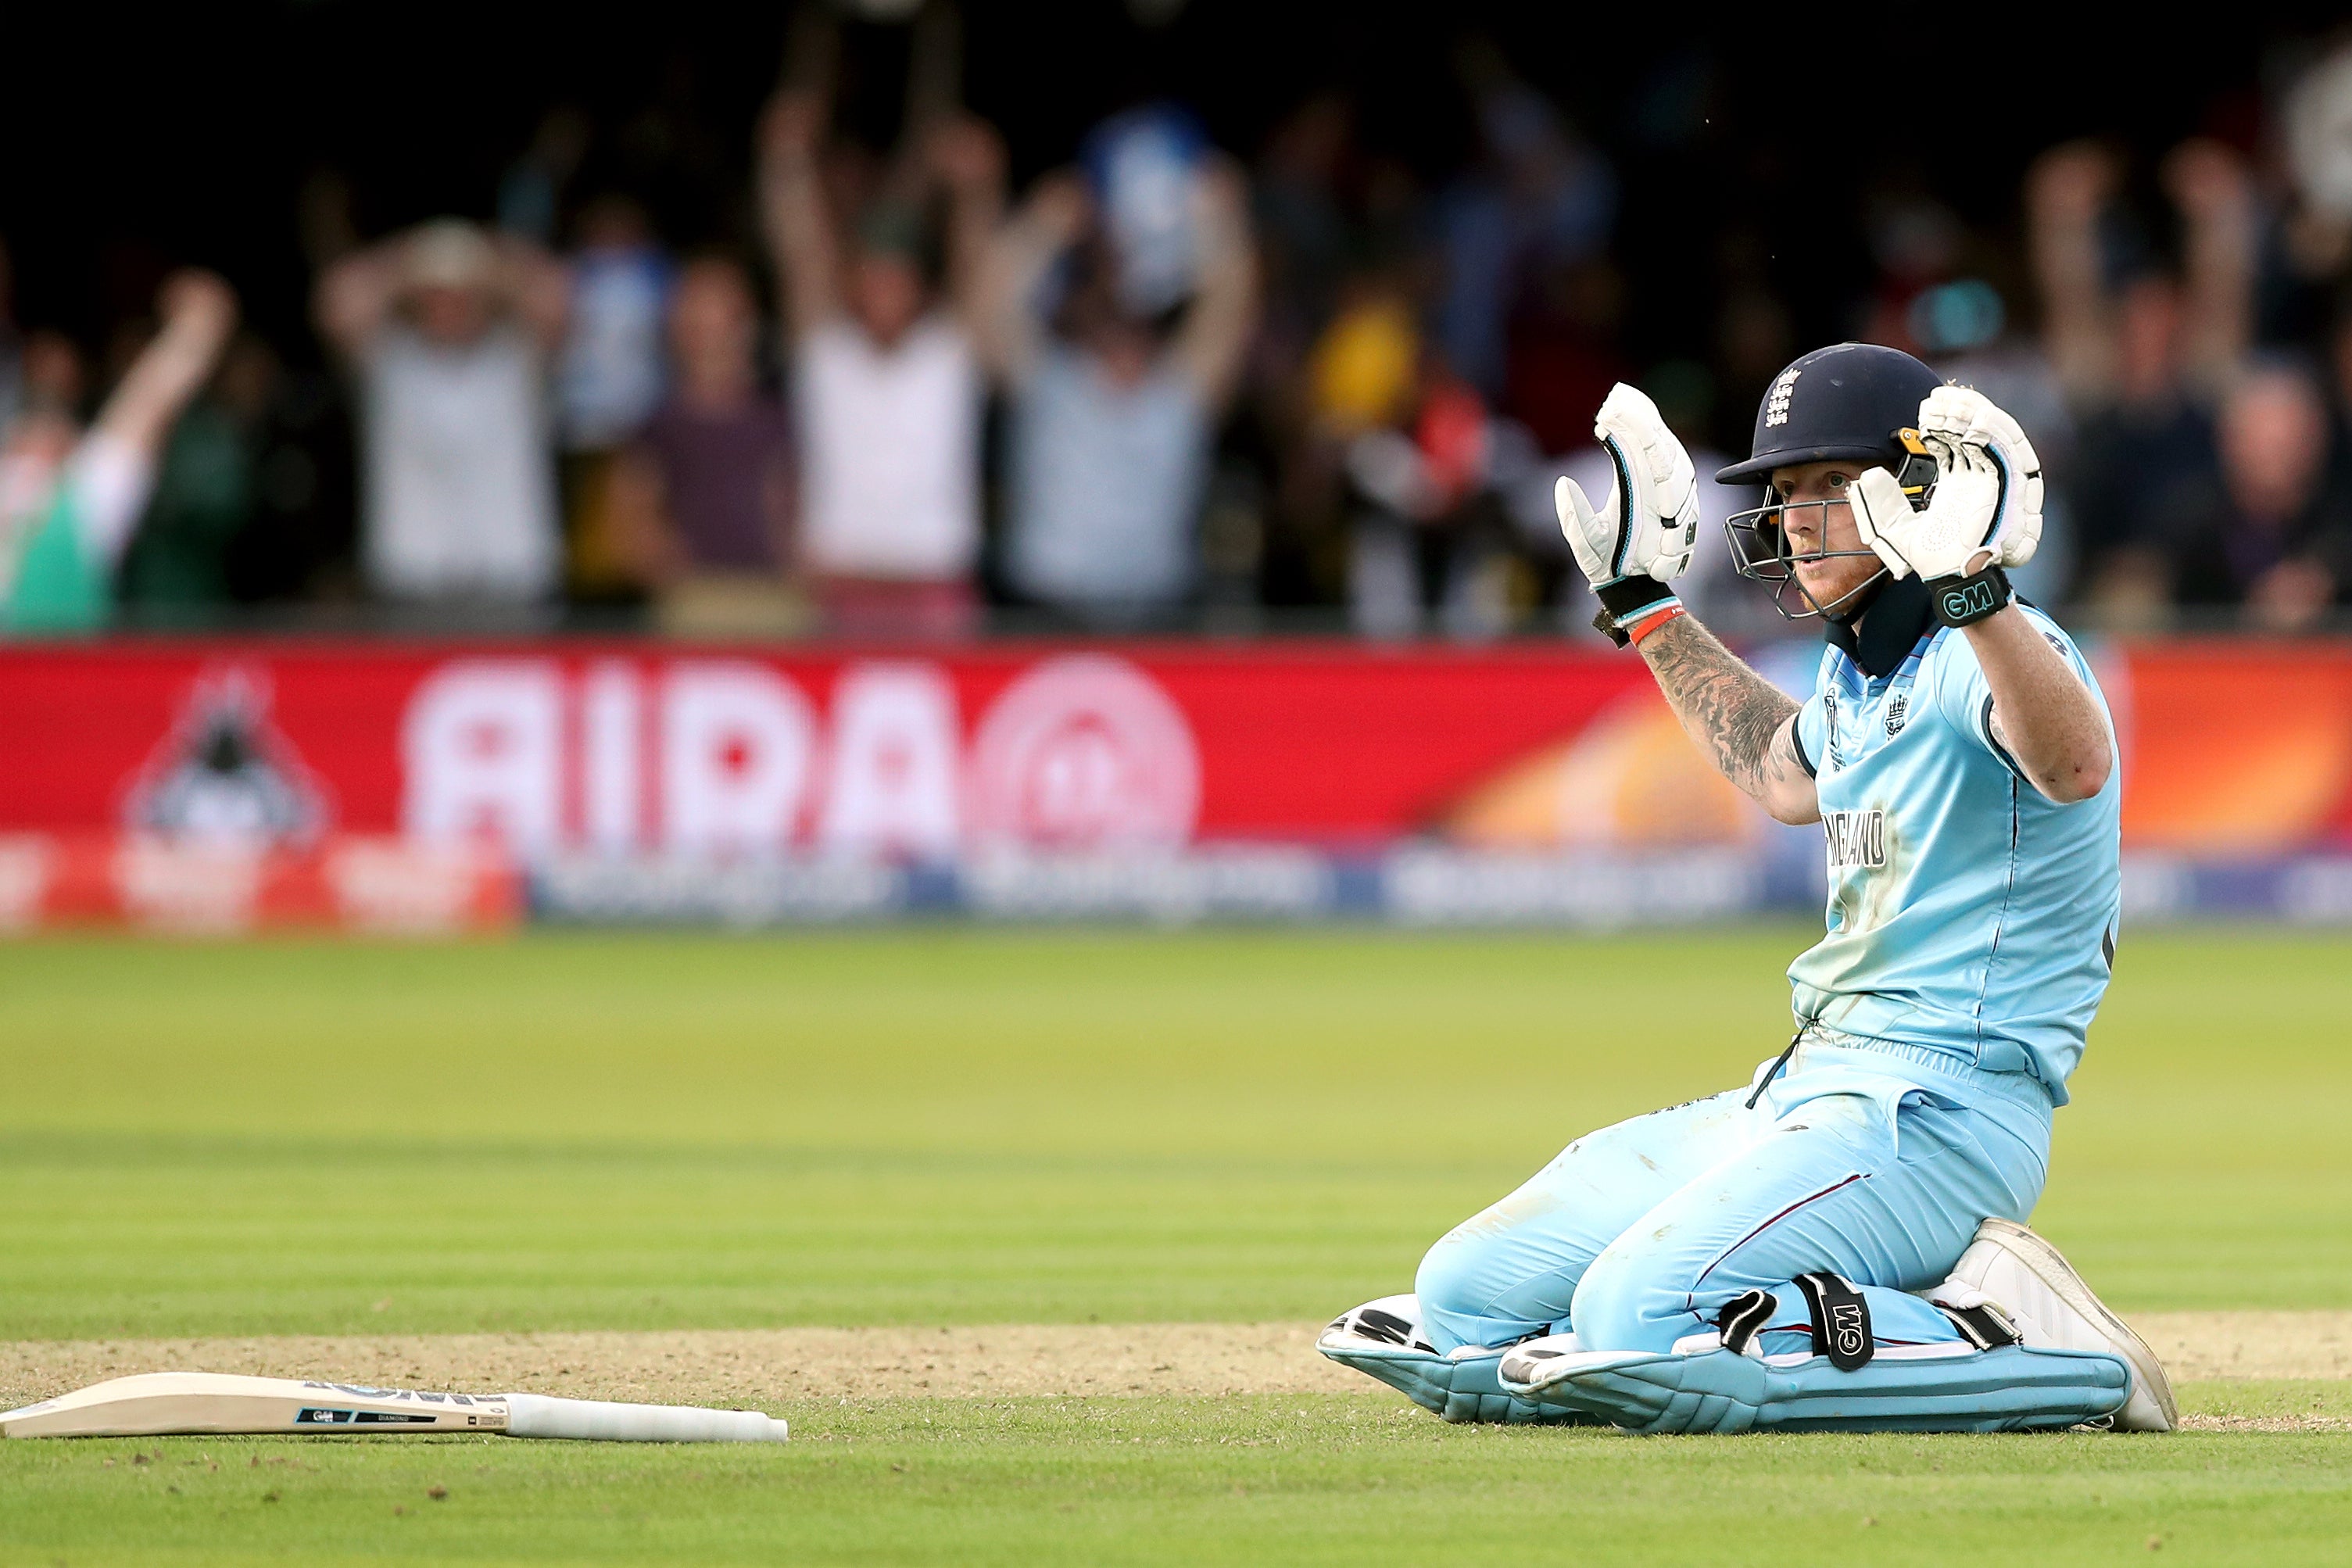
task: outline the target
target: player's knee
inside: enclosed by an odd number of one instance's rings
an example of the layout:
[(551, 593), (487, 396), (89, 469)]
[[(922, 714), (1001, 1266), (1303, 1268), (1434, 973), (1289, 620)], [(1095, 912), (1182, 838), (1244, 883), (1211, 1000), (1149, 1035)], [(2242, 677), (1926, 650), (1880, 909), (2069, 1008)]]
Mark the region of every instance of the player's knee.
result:
[(1585, 1347), (1597, 1350), (1664, 1351), (1695, 1326), (1688, 1307), (1687, 1281), (1679, 1277), (1671, 1260), (1653, 1252), (1619, 1244), (1597, 1256), (1578, 1284), (1570, 1307), (1570, 1326)]
[(1415, 1293), (1424, 1314), (1443, 1320), (1470, 1319), (1481, 1315), (1493, 1293), (1487, 1250), (1456, 1231), (1441, 1239), (1423, 1257), (1415, 1276)]

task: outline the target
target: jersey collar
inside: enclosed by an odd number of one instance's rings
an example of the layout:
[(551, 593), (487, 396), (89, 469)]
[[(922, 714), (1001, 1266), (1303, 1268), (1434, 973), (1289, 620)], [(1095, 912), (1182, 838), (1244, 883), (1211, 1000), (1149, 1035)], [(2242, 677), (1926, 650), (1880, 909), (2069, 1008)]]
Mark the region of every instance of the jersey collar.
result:
[(1929, 595), (1923, 582), (1916, 574), (1900, 580), (1885, 580), (1861, 608), (1845, 617), (1823, 616), (1825, 640), (1843, 652), (1869, 677), (1881, 679), (1896, 672), (1927, 629), (1930, 617)]

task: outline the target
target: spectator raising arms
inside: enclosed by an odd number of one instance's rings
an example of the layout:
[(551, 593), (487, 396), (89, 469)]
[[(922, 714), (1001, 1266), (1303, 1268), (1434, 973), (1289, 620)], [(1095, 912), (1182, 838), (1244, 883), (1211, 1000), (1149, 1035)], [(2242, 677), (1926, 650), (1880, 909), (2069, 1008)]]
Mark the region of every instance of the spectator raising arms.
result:
[(977, 610), (973, 579), (981, 542), (979, 478), (982, 380), (972, 342), (982, 254), (1002, 212), (1002, 156), (992, 132), (971, 121), (947, 120), (927, 137), (917, 169), (946, 195), (945, 295), (937, 298), (926, 269), (927, 224), (922, 203), (892, 194), (866, 201), (845, 238), (827, 200), (820, 164), (827, 109), (820, 96), (789, 89), (772, 102), (761, 123), (760, 184), (765, 226), (784, 285), (794, 364), (793, 394), (802, 462), (799, 560), (829, 631), (850, 636), (946, 636), (968, 629)]
[(564, 339), (552, 368), (560, 499), (569, 546), (567, 587), (583, 597), (604, 597), (631, 586), (614, 489), (620, 451), (642, 428), (664, 399), (667, 374), (665, 336), (675, 268), (637, 202), (614, 192), (590, 199), (574, 221), (574, 247), (562, 260), (571, 280)]
[(547, 406), (547, 366), (563, 334), (568, 283), (562, 269), (530, 243), (508, 236), (493, 239), (467, 222), (439, 220), (337, 261), (322, 276), (316, 302), (320, 327), (357, 374), (362, 403), (362, 547), (367, 577), (377, 593), (393, 599), (527, 603), (546, 597), (557, 584), (561, 554)]
[(16, 633), (83, 633), (102, 627), (110, 609), (114, 572), (146, 501), (163, 443), (188, 401), (210, 376), (236, 326), (237, 300), (226, 283), (208, 272), (183, 271), (167, 279), (157, 301), (162, 328), (131, 363), (86, 435), (77, 430), (67, 407), (47, 405), (30, 408), (11, 426), (0, 458), (0, 630)]
[(627, 197), (609, 194), (590, 202), (579, 218), (576, 247), (569, 258), (570, 300), (564, 339), (553, 374), (562, 442), (569, 451), (596, 451), (612, 449), (635, 433), (659, 403), (663, 391), (662, 327), (673, 282), (671, 263), (657, 244), (643, 210)]
[(2327, 481), (2329, 424), (2326, 404), (2315, 377), (2297, 362), (2283, 360), (2258, 362), (2241, 376), (2221, 404), (2217, 421), (2217, 460), (2210, 472), (2190, 470), (2156, 496), (2145, 534), (2177, 602), (2191, 607), (2242, 606), (2251, 625), (2272, 631), (2306, 631), (2330, 609), (2352, 569), (2352, 503)]
[(2213, 446), (2213, 405), (2236, 379), (2247, 351), (2255, 237), (2247, 173), (2237, 156), (2213, 142), (2193, 140), (2176, 148), (2164, 162), (2164, 183), (2179, 219), (2182, 239), (2178, 265), (2114, 238), (2124, 170), (2109, 150), (2090, 142), (2063, 144), (2042, 155), (2028, 173), (2025, 190), (2031, 256), (2040, 292), (2046, 356), (2080, 432), (2079, 458), (2070, 477), (2083, 556), (2083, 595), (2112, 625), (2162, 621), (2173, 602), (2229, 602), (2235, 595), (2224, 582), (2187, 582), (2168, 552), (2187, 490), (2211, 490), (2219, 482)]
[[(1120, 288), (1122, 258), (1094, 221), (1087, 190), (1074, 175), (1045, 180), (1001, 237), (990, 269), (988, 347), (1013, 398), (1009, 580), (1022, 595), (1102, 625), (1145, 623), (1179, 605), (1194, 584), (1196, 529), (1217, 421), (1237, 382), (1255, 319), (1256, 289), (1243, 185), (1231, 168), (1204, 162), (1193, 173), (1194, 294), (1171, 331), (1140, 314)], [(1059, 331), (1049, 330), (1044, 284), (1057, 262), (1075, 262), (1057, 313)]]
[(708, 257), (690, 261), (678, 277), (667, 321), (674, 379), (670, 396), (615, 466), (612, 497), (623, 550), (638, 581), (655, 591), (657, 618), (666, 629), (690, 635), (777, 633), (796, 630), (806, 615), (789, 581), (793, 472), (786, 412), (761, 387), (757, 354), (759, 320), (750, 279), (730, 258)]

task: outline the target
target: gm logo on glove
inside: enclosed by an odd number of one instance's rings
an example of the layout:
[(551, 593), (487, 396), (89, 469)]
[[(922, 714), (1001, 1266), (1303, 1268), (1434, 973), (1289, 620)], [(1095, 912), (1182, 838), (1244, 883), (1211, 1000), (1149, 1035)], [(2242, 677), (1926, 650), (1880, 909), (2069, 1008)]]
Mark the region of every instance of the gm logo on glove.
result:
[(1940, 600), (1941, 616), (1948, 622), (1958, 623), (1990, 616), (1998, 606), (1996, 589), (1990, 582), (1971, 581), (1954, 585), (1942, 591)]

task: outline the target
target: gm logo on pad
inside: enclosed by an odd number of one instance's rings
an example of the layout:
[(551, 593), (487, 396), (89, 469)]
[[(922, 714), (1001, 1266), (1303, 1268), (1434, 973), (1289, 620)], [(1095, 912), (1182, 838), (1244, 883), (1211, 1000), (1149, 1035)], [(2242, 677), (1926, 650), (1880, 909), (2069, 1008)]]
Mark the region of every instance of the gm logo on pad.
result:
[(1844, 1357), (1864, 1358), (1872, 1345), (1861, 1306), (1857, 1303), (1838, 1302), (1830, 1304), (1828, 1312), (1830, 1336), (1835, 1349)]

